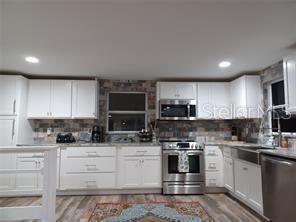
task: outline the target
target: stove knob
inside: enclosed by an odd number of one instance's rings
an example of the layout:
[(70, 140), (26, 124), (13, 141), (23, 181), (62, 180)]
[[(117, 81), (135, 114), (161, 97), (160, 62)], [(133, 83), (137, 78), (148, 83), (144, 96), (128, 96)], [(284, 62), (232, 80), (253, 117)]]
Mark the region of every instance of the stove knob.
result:
[(199, 148), (196, 144), (195, 147), (195, 149), (198, 149)]

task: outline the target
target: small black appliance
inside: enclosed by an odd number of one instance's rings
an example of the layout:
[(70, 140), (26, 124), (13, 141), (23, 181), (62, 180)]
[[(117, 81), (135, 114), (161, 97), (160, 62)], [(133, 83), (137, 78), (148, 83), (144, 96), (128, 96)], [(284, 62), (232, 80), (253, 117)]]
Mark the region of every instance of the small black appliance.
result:
[(75, 137), (71, 134), (73, 133), (60, 133), (57, 135), (56, 142), (57, 143), (74, 143), (76, 142)]
[(101, 135), (100, 131), (100, 127), (96, 125), (94, 127), (93, 125), (92, 134), (92, 141), (93, 143), (97, 143), (101, 142), (100, 139), (101, 141), (100, 133)]

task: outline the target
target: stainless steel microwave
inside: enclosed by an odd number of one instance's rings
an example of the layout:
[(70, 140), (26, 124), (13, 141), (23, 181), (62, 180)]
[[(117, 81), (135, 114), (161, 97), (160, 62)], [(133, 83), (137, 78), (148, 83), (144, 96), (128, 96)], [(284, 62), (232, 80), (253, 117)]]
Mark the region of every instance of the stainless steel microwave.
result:
[(197, 104), (196, 100), (160, 100), (159, 103), (159, 119), (162, 120), (195, 120), (197, 117)]

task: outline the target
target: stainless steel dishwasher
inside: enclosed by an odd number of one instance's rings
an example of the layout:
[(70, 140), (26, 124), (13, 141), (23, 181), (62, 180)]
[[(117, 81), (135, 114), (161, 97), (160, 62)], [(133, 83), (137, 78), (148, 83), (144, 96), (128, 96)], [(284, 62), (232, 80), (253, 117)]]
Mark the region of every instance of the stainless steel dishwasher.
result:
[(296, 161), (288, 159), (267, 155), (262, 155), (261, 159), (262, 173), (263, 195), (263, 205), (264, 215), (268, 218), (273, 222), (295, 222), (296, 220), (295, 199), (296, 201)]

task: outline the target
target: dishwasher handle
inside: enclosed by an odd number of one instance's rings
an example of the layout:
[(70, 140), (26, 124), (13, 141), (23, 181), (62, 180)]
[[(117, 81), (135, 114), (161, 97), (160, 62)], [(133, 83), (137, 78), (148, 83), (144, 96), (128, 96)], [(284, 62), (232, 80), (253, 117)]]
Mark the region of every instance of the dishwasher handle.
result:
[(296, 168), (296, 162), (294, 161), (293, 161), (286, 159), (272, 156), (266, 155), (262, 155), (262, 162), (268, 162), (272, 164), (277, 164), (284, 165), (288, 166), (293, 167), (295, 166)]

